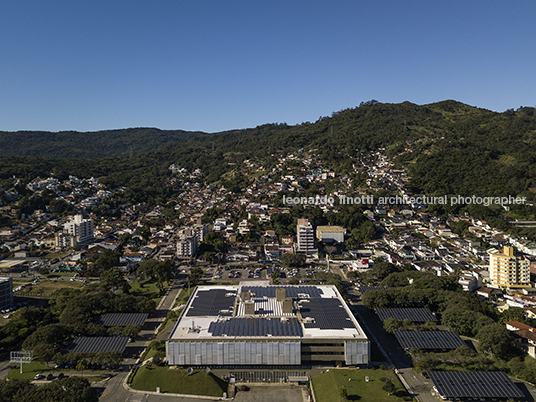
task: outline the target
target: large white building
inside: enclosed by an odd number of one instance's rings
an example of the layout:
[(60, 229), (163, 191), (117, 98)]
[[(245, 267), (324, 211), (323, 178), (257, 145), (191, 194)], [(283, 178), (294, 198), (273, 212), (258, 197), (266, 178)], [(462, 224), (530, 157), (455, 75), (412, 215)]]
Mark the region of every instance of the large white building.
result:
[(82, 215), (75, 215), (72, 220), (64, 225), (64, 230), (76, 239), (76, 243), (80, 243), (92, 241), (94, 237), (94, 230), (93, 223), (92, 219), (83, 219)]
[(297, 224), (297, 247), (296, 251), (304, 253), (308, 255), (313, 254), (317, 252), (314, 241), (314, 232), (313, 227), (307, 219), (298, 219)]
[(490, 252), (490, 257), (489, 272), (492, 285), (501, 288), (530, 288), (530, 261), (524, 257), (514, 256), (514, 248), (505, 246), (503, 252)]
[(334, 285), (301, 286), (258, 286), (236, 285), (232, 286), (198, 286), (192, 295), (166, 343), (166, 357), (170, 365), (189, 366), (288, 366), (313, 365), (364, 365), (370, 362), (370, 345), (367, 337)]

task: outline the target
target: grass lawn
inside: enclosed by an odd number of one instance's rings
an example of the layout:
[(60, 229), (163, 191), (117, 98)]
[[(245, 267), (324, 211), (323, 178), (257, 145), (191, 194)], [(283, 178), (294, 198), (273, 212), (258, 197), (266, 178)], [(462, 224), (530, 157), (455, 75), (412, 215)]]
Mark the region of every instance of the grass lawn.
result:
[[(312, 380), (315, 396), (317, 402), (332, 402), (341, 400), (340, 393), (340, 388), (345, 387), (348, 395), (347, 400), (358, 400), (363, 402), (370, 401), (412, 401), (412, 399), (408, 394), (396, 376), (391, 370), (371, 369), (330, 369), (329, 371), (313, 377)], [(382, 389), (385, 383), (379, 379), (388, 378), (392, 381), (396, 388), (394, 394), (390, 395)], [(369, 382), (365, 381), (365, 376), (369, 376)]]
[[(160, 301), (161, 297), (160, 293), (156, 285), (156, 282), (150, 282), (147, 280), (140, 282), (135, 282), (129, 283), (130, 287), (130, 294), (137, 296), (144, 296), (149, 297), (157, 303)], [(166, 289), (170, 285), (166, 283), (163, 289)]]
[(30, 363), (23, 363), (23, 372), (24, 373), (20, 374), (20, 366), (16, 365), (14, 369), (12, 369), (8, 375), (8, 379), (29, 380), (33, 380), (35, 375), (39, 374), (43, 371), (52, 369), (52, 367), (47, 366), (44, 364), (37, 361), (33, 361)]
[(44, 294), (48, 294), (52, 293), (56, 290), (62, 288), (70, 288), (77, 289), (83, 286), (81, 283), (68, 281), (69, 280), (60, 280), (56, 281), (50, 280), (44, 280), (35, 285), (33, 285), (23, 290), (23, 292), (31, 289), (29, 293)]
[(176, 307), (182, 304), (186, 304), (194, 290), (195, 290), (195, 287), (191, 287), (189, 293), (187, 287), (186, 287), (182, 289), (181, 290), (178, 296), (174, 305), (174, 307)]
[(227, 390), (227, 385), (224, 381), (210, 373), (207, 374), (204, 370), (194, 370), (192, 374), (188, 375), (185, 369), (169, 369), (169, 367), (162, 367), (154, 366), (150, 370), (144, 365), (138, 369), (130, 386), (136, 390), (155, 391), (158, 386), (161, 392), (197, 395), (201, 395), (221, 397)]

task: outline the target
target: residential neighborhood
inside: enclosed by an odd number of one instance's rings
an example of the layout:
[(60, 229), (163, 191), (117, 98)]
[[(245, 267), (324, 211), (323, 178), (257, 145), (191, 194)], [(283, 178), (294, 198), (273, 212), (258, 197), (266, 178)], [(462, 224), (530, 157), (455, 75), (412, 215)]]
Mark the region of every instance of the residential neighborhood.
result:
[[(372, 289), (370, 294), (396, 288), (382, 286), (382, 279), (395, 272), (413, 272), (444, 280), (485, 303), (498, 314), (507, 314), (535, 324), (536, 295), (531, 278), (536, 257), (536, 244), (491, 226), (485, 221), (469, 215), (433, 215), (424, 197), (406, 190), (405, 184), (409, 179), (405, 170), (395, 166), (381, 149), (352, 164), (352, 171), (339, 173), (324, 164), (315, 152), (302, 149), (280, 158), (275, 168), (268, 171), (255, 159), (244, 160), (243, 170), (251, 173), (252, 181), (245, 188), (233, 191), (221, 185), (203, 184), (201, 168), (190, 172), (174, 164), (169, 167), (171, 174), (167, 185), (174, 189), (173, 195), (160, 204), (130, 203), (126, 188), (110, 188), (94, 178), (35, 178), (23, 187), (19, 179), (13, 177), (12, 188), (3, 189), (0, 234), (2, 289), (0, 296), (4, 325), (18, 312), (28, 308), (28, 302), (54, 297), (52, 293), (65, 286), (90, 286), (130, 295), (143, 278), (153, 278), (162, 296), (167, 289), (188, 289), (202, 281), (204, 285), (241, 284), (262, 280), (264, 285), (295, 286), (337, 283), (360, 324), (364, 318), (357, 312), (362, 304), (367, 305), (364, 288)], [(512, 346), (534, 358), (533, 326), (513, 320), (501, 324), (512, 336)], [(75, 341), (100, 343), (120, 352), (132, 368), (144, 349), (125, 355), (130, 347), (126, 339), (138, 337), (138, 333), (118, 329), (114, 334), (122, 337), (112, 347), (107, 337)], [(384, 352), (385, 358), (363, 353), (358, 362), (367, 367), (386, 361), (395, 367), (399, 364)], [(151, 313), (150, 309), (115, 311), (109, 308), (108, 313)], [(412, 389), (412, 385), (403, 383), (407, 392), (421, 400)], [(383, 341), (372, 337), (369, 341), (387, 349)], [(99, 349), (76, 349), (89, 353)], [(385, 274), (378, 275), (380, 269), (389, 269)], [(372, 322), (365, 318), (365, 329)], [(405, 381), (403, 373), (398, 372), (401, 381)], [(135, 327), (142, 332), (145, 324)], [(421, 357), (411, 354), (416, 362)]]

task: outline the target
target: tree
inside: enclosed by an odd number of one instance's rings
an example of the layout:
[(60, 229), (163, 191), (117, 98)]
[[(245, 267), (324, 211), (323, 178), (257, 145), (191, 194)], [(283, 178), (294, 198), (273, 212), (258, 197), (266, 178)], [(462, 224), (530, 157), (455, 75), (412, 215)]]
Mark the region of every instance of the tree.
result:
[(53, 358), (56, 353), (57, 349), (55, 348), (53, 344), (39, 343), (33, 349), (33, 357), (39, 361), (44, 362), (48, 367), (48, 364)]
[(505, 326), (497, 323), (495, 323), (482, 327), (478, 333), (477, 338), (480, 342), (480, 348), (484, 351), (491, 351), (496, 357), (505, 358), (510, 352), (512, 340), (511, 336)]
[(344, 387), (343, 387), (339, 390), (339, 394), (341, 398), (343, 401), (347, 400), (348, 396), (347, 389)]
[(204, 275), (204, 271), (201, 268), (197, 267), (193, 267), (190, 272), (189, 277), (190, 285), (192, 286), (196, 286), (198, 282), (202, 277)]
[(387, 379), (382, 387), (382, 389), (388, 393), (390, 396), (396, 389), (396, 388), (392, 381), (389, 379)]
[(115, 290), (123, 287), (127, 282), (124, 276), (118, 267), (113, 267), (101, 273), (100, 278), (100, 283), (103, 289), (110, 290), (114, 291)]
[(154, 259), (147, 259), (149, 260), (145, 260), (141, 261), (137, 269), (136, 274), (139, 278), (150, 278), (154, 280), (156, 275), (156, 266), (158, 265), (158, 261)]
[(119, 257), (114, 251), (109, 249), (104, 249), (100, 254), (96, 261), (96, 265), (102, 270), (110, 269), (111, 268), (119, 264)]
[(86, 362), (83, 360), (79, 360), (76, 367), (76, 370), (81, 371), (83, 377), (83, 371), (86, 365)]
[(158, 289), (162, 292), (164, 287), (164, 282), (168, 282), (172, 279), (173, 275), (174, 265), (171, 260), (165, 260), (167, 261), (162, 261), (158, 263), (155, 267), (154, 271), (156, 278), (157, 284)]
[(305, 264), (306, 258), (307, 257), (303, 254), (286, 254), (280, 257), (280, 259), (281, 263), (290, 267), (301, 267)]

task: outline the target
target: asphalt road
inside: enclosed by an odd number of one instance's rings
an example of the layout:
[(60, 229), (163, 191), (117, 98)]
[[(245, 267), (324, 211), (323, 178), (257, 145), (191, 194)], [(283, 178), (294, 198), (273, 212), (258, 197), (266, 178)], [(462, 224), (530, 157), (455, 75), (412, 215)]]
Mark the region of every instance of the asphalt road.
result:
[(436, 402), (440, 399), (431, 394), (433, 385), (431, 381), (418, 374), (413, 370), (411, 357), (405, 353), (394, 336), (386, 332), (381, 322), (374, 312), (363, 306), (359, 298), (352, 289), (347, 288), (348, 298), (352, 310), (360, 323), (367, 334), (379, 347), (389, 365), (396, 368), (399, 376), (402, 377), (409, 392), (421, 402)]
[[(159, 325), (163, 322), (171, 308), (172, 308), (181, 289), (176, 279), (171, 285), (153, 314), (147, 319), (145, 324), (136, 341), (132, 343), (128, 344), (126, 351), (127, 355), (135, 354), (139, 356), (150, 342), (156, 338), (155, 332)], [(96, 384), (97, 388), (104, 386), (100, 400), (104, 402), (121, 401), (158, 401), (162, 400), (171, 401), (193, 401), (192, 399), (176, 398), (155, 395), (157, 396), (132, 393), (123, 388), (123, 381), (128, 376), (129, 372), (128, 366), (135, 364), (136, 359), (129, 358), (124, 361), (123, 367), (124, 371), (119, 372), (104, 384)]]

